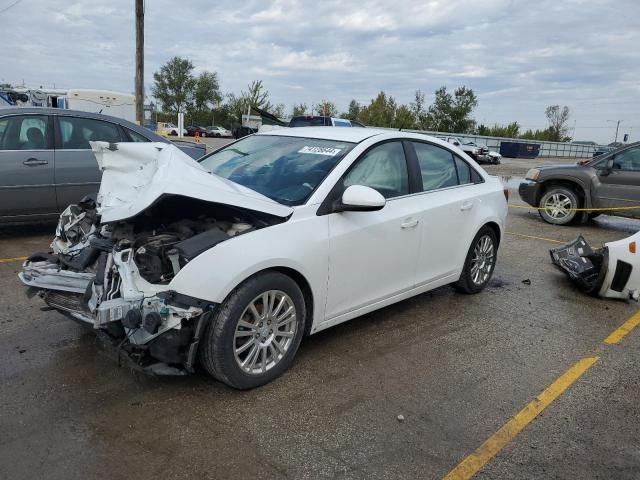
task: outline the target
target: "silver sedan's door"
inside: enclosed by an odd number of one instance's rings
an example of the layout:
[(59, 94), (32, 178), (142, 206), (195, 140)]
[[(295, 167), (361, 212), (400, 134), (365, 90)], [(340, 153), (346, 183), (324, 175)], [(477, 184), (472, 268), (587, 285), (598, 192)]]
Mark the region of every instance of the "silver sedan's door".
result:
[(56, 147), (56, 154), (55, 158), (56, 166), (56, 190), (58, 210), (62, 211), (70, 204), (79, 202), (85, 195), (98, 192), (101, 176), (95, 157), (88, 141), (96, 141), (119, 142), (123, 140), (119, 126), (113, 123), (97, 119), (63, 115), (56, 115), (59, 144)]
[(3, 221), (22, 220), (57, 214), (54, 181), (54, 156), (50, 116), (27, 114), (0, 117), (0, 217)]

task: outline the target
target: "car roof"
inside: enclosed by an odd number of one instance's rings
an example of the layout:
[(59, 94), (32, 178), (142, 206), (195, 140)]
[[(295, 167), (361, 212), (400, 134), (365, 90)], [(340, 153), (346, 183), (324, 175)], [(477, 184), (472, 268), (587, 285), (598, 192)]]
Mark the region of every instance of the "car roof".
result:
[(10, 115), (38, 114), (43, 115), (76, 116), (99, 120), (104, 120), (119, 124), (127, 128), (148, 138), (152, 141), (167, 143), (168, 140), (156, 134), (152, 131), (144, 127), (140, 126), (125, 119), (103, 114), (96, 113), (77, 110), (47, 107), (2, 107), (0, 110), (0, 116)]
[(393, 133), (393, 130), (388, 130), (369, 128), (353, 128), (321, 126), (317, 127), (297, 127), (276, 129), (258, 133), (257, 135), (270, 135), (285, 136), (309, 138), (342, 141), (357, 143), (376, 135)]

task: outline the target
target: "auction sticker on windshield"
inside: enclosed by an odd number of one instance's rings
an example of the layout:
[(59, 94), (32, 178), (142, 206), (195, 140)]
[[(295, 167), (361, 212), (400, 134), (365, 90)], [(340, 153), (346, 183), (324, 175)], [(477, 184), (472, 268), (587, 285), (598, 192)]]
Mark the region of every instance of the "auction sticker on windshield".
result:
[(305, 146), (297, 152), (299, 153), (308, 154), (312, 154), (328, 156), (334, 156), (341, 152), (341, 149), (329, 147), (311, 146)]

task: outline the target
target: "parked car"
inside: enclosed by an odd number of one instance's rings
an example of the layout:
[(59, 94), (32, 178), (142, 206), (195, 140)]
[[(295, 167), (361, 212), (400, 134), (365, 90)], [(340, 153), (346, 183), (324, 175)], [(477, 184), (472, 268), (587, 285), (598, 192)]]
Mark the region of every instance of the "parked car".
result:
[(507, 214), (506, 192), (498, 178), (491, 176), (451, 146), (432, 137), (405, 132), (324, 127), (280, 130), (248, 136), (201, 159), (199, 164), (167, 144), (98, 144), (95, 152), (104, 171), (98, 199), (71, 206), (62, 214), (51, 254), (36, 254), (26, 261), (19, 277), (26, 286), (39, 290), (48, 306), (91, 325), (140, 368), (159, 374), (191, 373), (198, 358), (206, 371), (229, 386), (244, 389), (262, 385), (281, 375), (290, 365), (303, 337), (447, 283), (466, 293), (478, 293), (488, 284), (495, 266)]
[(292, 117), (288, 125), (290, 127), (299, 127), (322, 126), (353, 127), (366, 127), (358, 121), (326, 116), (296, 116)]
[[(174, 136), (178, 136), (179, 132), (178, 128), (175, 124), (168, 122), (158, 122), (156, 126), (157, 132), (161, 135)], [(183, 128), (182, 132), (183, 136), (188, 136), (188, 130)]]
[(615, 149), (614, 147), (599, 145), (601, 146), (598, 146), (594, 147), (594, 151), (593, 156), (594, 158), (605, 154)]
[(445, 137), (438, 137), (456, 146), (462, 150), (477, 162), (480, 163), (486, 163), (491, 161), (492, 159), (489, 155), (489, 150), (487, 146), (483, 145), (477, 145), (473, 142), (464, 142), (461, 138), (454, 136), (449, 136)]
[(208, 127), (207, 128), (207, 132), (208, 136), (217, 137), (231, 137), (231, 132), (223, 127), (219, 126), (210, 126)]
[(240, 126), (233, 129), (233, 133), (232, 134), (233, 138), (238, 139), (258, 132), (258, 129), (246, 126)]
[(204, 127), (191, 125), (186, 128), (187, 134), (189, 136), (195, 136), (196, 132), (201, 137), (206, 137), (208, 136), (208, 132), (206, 128)]
[[(62, 109), (37, 107), (25, 108), (0, 108), (0, 224), (32, 222), (56, 219), (69, 204), (77, 202), (88, 193), (97, 192), (101, 176), (89, 143), (98, 140), (112, 142), (170, 142), (166, 139), (144, 128), (120, 118), (86, 112)], [(177, 146), (194, 159), (205, 155), (205, 146), (187, 142), (176, 142)]]
[[(549, 223), (557, 225), (566, 225), (577, 219), (584, 218), (576, 209), (587, 209), (585, 215), (593, 217), (600, 212), (589, 212), (588, 209), (615, 208), (640, 205), (640, 141), (594, 158), (590, 161), (564, 165), (545, 165), (529, 170), (524, 181), (520, 183), (519, 190), (520, 197), (528, 204), (540, 208), (539, 212), (542, 218)], [(615, 210), (606, 213), (622, 216), (640, 217), (640, 209)]]

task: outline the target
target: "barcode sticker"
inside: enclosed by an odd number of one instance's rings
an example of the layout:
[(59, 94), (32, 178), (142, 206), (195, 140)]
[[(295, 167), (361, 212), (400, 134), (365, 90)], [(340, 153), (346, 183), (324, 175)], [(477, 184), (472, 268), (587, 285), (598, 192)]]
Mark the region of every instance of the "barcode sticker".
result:
[(309, 146), (305, 146), (297, 152), (299, 153), (308, 154), (322, 155), (327, 156), (334, 156), (340, 153), (341, 149), (330, 147)]

